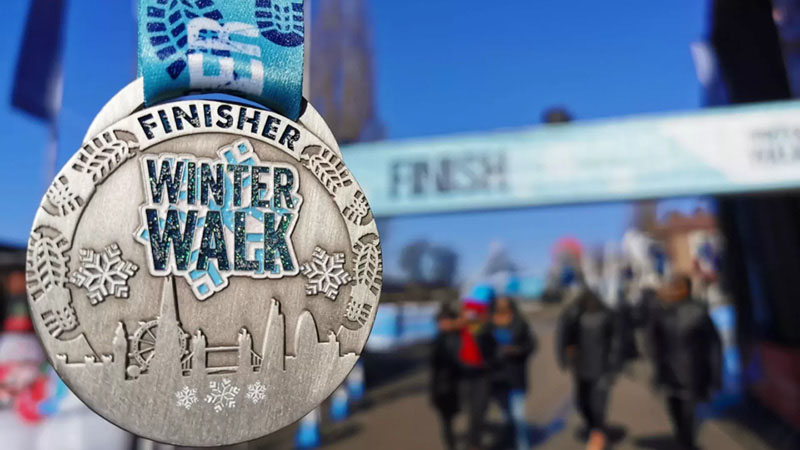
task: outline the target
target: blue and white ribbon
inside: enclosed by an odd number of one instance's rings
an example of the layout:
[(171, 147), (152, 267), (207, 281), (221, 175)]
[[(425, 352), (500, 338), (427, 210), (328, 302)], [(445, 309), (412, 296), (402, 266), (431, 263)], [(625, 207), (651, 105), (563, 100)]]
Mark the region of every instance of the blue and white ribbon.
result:
[(139, 13), (139, 71), (144, 80), (145, 101), (148, 105), (195, 92), (215, 92), (231, 94), (257, 102), (294, 120), (299, 116), (302, 97), (304, 46), (303, 0), (140, 0)]

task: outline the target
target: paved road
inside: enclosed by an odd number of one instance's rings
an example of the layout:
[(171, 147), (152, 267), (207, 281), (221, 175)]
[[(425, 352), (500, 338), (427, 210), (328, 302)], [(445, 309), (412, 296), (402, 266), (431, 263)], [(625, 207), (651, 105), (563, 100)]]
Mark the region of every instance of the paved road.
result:
[[(368, 392), (367, 404), (344, 423), (323, 425), (324, 448), (333, 450), (372, 449), (440, 449), (439, 422), (427, 399), (427, 386), (429, 374), (424, 368), (403, 373)], [(553, 349), (555, 322), (558, 310), (551, 307), (531, 314), (531, 323), (540, 341), (539, 351), (531, 361), (530, 374), (531, 381), (527, 404), (527, 413), (537, 449), (580, 449), (585, 447), (580, 435), (581, 422), (572, 403), (570, 378), (556, 366)], [(615, 448), (665, 450), (673, 448), (669, 423), (662, 400), (651, 392), (646, 381), (650, 378), (646, 364), (638, 363), (618, 379), (613, 390), (609, 410), (609, 416)], [(702, 449), (764, 449), (768, 447), (754, 436), (735, 424), (720, 420), (706, 420), (700, 430), (699, 439)], [(286, 448), (291, 445), (292, 430), (287, 430), (252, 448)], [(495, 423), (494, 430), (499, 429), (499, 412), (494, 406), (489, 418)], [(456, 427), (463, 433), (466, 424), (461, 417)]]

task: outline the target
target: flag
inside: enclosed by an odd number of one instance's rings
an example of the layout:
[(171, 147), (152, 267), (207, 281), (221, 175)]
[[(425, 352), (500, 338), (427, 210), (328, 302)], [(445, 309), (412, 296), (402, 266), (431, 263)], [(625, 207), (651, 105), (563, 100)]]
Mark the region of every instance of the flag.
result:
[(60, 108), (61, 98), (61, 58), (63, 21), (67, 0), (31, 0), (23, 38), (16, 69), (12, 97), (13, 106), (38, 118), (54, 122)]

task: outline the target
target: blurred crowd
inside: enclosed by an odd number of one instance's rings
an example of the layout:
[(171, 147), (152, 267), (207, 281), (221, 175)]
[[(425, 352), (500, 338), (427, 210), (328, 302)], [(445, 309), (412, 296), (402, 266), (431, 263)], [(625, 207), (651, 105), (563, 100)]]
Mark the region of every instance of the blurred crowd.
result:
[(19, 269), (0, 275), (0, 359), (0, 448), (18, 450), (63, 449), (115, 449), (130, 448), (133, 441), (131, 437), (92, 412), (68, 389), (49, 364), (35, 334), (27, 306), (25, 273)]
[[(696, 448), (696, 426), (695, 409), (698, 402), (706, 401), (722, 384), (722, 351), (720, 339), (709, 315), (706, 300), (698, 297), (689, 276), (678, 273), (665, 278), (659, 285), (626, 292), (613, 307), (579, 277), (573, 278), (563, 293), (564, 298), (557, 326), (555, 351), (558, 362), (573, 378), (575, 403), (588, 431), (587, 450), (605, 449), (608, 444), (606, 421), (609, 395), (616, 378), (632, 360), (645, 356), (651, 361), (653, 369), (653, 387), (663, 394), (678, 447), (688, 449)], [(462, 411), (467, 419), (466, 443), (468, 449), (481, 449), (485, 442), (487, 409), (495, 401), (503, 415), (504, 430), (500, 441), (492, 444), (499, 448), (529, 449), (531, 445), (525, 413), (528, 359), (537, 351), (537, 337), (520, 310), (512, 282), (505, 289), (479, 284), (457, 305), (444, 305), (437, 316), (438, 334), (433, 344), (431, 400), (441, 419), (443, 442), (447, 449), (457, 448), (452, 421)]]

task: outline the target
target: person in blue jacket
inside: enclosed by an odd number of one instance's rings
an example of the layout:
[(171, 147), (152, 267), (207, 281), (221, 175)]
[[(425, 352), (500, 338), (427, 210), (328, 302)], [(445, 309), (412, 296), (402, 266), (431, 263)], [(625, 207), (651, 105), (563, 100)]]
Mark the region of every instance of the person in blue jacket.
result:
[(497, 399), (508, 421), (509, 431), (517, 449), (530, 449), (525, 409), (528, 376), (527, 367), (529, 358), (536, 348), (536, 339), (527, 322), (520, 312), (514, 298), (517, 292), (514, 284), (509, 283), (503, 295), (498, 297), (493, 306), (492, 312), (491, 331), (494, 342), (494, 355), (491, 363), (493, 396)]

